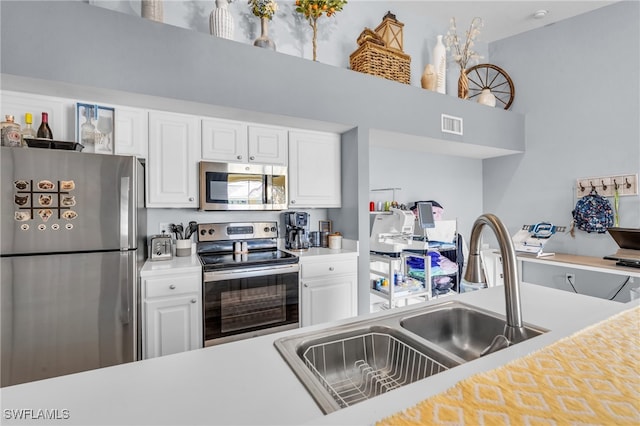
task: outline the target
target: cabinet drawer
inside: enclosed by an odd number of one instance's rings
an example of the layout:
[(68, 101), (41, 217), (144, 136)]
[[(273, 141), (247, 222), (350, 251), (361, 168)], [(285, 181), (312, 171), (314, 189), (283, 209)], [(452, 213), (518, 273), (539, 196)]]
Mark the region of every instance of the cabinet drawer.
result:
[(145, 297), (147, 298), (167, 296), (172, 296), (187, 293), (200, 293), (201, 289), (201, 284), (200, 275), (193, 275), (189, 276), (179, 275), (174, 275), (165, 277), (149, 278), (145, 279), (144, 282)]
[(304, 261), (301, 265), (301, 277), (305, 279), (317, 277), (325, 277), (335, 275), (357, 273), (357, 263), (353, 260), (338, 260), (340, 261), (318, 262), (308, 263)]

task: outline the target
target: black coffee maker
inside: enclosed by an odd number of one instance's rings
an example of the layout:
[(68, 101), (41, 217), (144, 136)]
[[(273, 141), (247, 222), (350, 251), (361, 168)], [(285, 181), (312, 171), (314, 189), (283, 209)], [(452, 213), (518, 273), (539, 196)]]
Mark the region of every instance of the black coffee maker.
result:
[(286, 249), (293, 250), (307, 250), (309, 247), (309, 214), (305, 212), (285, 212), (286, 237), (285, 244)]

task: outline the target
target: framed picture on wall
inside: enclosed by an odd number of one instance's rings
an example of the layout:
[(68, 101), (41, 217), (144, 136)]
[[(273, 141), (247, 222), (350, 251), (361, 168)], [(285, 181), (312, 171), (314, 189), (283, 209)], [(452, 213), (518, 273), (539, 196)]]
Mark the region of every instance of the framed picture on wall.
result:
[(114, 108), (99, 105), (82, 103), (76, 103), (76, 140), (84, 146), (84, 151), (105, 154), (112, 154), (114, 147), (114, 130), (115, 112)]

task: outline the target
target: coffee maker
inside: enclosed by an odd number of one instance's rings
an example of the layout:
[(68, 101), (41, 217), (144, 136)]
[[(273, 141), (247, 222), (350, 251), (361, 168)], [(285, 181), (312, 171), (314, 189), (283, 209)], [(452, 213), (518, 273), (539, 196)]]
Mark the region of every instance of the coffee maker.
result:
[(307, 250), (309, 247), (309, 214), (305, 212), (285, 212), (286, 237), (285, 244), (285, 248), (291, 250)]

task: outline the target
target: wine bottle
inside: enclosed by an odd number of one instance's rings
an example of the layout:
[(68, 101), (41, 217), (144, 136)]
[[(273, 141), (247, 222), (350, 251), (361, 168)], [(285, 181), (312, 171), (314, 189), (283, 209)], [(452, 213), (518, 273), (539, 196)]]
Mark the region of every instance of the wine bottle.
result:
[(48, 113), (44, 112), (42, 112), (42, 120), (37, 132), (37, 138), (53, 139), (52, 131), (51, 130), (48, 123)]

